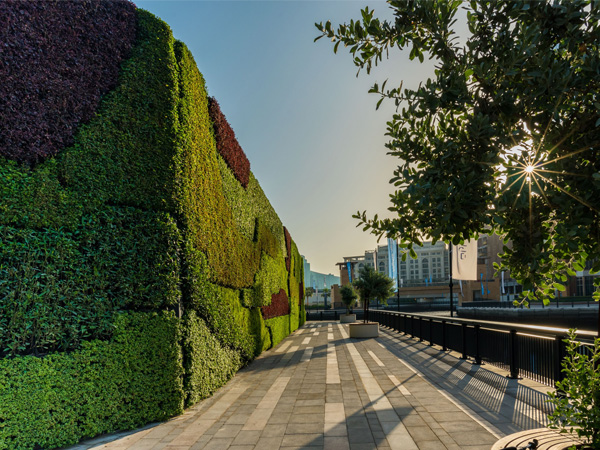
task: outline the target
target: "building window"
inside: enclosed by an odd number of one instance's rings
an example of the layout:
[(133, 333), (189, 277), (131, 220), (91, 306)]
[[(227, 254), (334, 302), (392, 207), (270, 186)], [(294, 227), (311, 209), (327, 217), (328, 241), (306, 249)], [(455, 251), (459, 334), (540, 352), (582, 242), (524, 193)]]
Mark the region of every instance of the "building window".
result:
[(426, 258), (422, 260), (422, 275), (424, 278), (428, 278), (429, 276), (429, 262), (427, 258)]

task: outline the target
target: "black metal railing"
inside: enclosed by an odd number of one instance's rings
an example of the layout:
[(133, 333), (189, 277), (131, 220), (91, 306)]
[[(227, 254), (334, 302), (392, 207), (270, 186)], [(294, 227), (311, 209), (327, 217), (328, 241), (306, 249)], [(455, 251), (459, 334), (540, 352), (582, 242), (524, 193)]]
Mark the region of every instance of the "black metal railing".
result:
[[(438, 345), (444, 350), (452, 350), (458, 352), (463, 359), (472, 359), (478, 364), (484, 362), (501, 368), (509, 372), (508, 376), (512, 378), (525, 377), (553, 387), (556, 382), (562, 380), (561, 364), (565, 354), (565, 341), (568, 329), (510, 323), (471, 320), (423, 314), (414, 314), (390, 311), (372, 310), (369, 314), (369, 319), (431, 345)], [(593, 342), (596, 333), (580, 330), (577, 334), (579, 340), (583, 343)]]

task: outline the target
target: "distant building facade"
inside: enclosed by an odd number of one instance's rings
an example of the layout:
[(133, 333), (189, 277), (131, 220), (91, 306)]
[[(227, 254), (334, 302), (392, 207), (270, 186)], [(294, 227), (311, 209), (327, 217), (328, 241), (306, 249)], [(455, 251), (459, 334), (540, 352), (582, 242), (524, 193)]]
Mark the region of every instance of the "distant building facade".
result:
[[(340, 273), (340, 286), (348, 284), (357, 278), (360, 269), (365, 266), (369, 266), (393, 278), (392, 273), (397, 273), (395, 277), (400, 287), (396, 294), (400, 301), (413, 300), (420, 302), (439, 300), (450, 301), (449, 289), (450, 267), (449, 250), (444, 242), (425, 242), (422, 246), (413, 248), (418, 257), (414, 260), (409, 256), (402, 262), (402, 251), (398, 252), (396, 262), (398, 271), (394, 272), (389, 266), (394, 260), (393, 254), (390, 262), (388, 245), (380, 245), (374, 250), (366, 250), (364, 255), (344, 257), (342, 262), (337, 263)], [(475, 301), (512, 301), (519, 298), (523, 288), (507, 271), (497, 274), (493, 263), (502, 263), (499, 254), (503, 253), (504, 243), (497, 234), (481, 235), (477, 243), (477, 279), (472, 281), (453, 280), (453, 298), (457, 305), (464, 304)], [(593, 262), (588, 262), (584, 270), (568, 278), (565, 292), (556, 294), (562, 297), (591, 297), (595, 290), (594, 281), (599, 275), (589, 274)], [(339, 301), (337, 291), (334, 297), (335, 303)]]
[[(311, 287), (315, 290), (315, 294), (305, 299), (307, 305), (328, 303), (327, 304), (329, 308), (331, 306), (334, 287), (340, 284), (340, 277), (332, 274), (326, 274), (315, 272), (310, 269), (310, 264), (303, 255), (302, 257), (304, 268), (304, 287)], [(323, 290), (328, 288), (331, 292), (324, 296)]]
[(303, 255), (302, 257), (304, 268), (304, 287), (313, 287), (313, 289), (325, 289), (323, 288), (331, 289), (332, 286), (336, 284), (340, 284), (340, 277), (332, 274), (326, 274), (315, 272), (310, 269), (310, 264)]

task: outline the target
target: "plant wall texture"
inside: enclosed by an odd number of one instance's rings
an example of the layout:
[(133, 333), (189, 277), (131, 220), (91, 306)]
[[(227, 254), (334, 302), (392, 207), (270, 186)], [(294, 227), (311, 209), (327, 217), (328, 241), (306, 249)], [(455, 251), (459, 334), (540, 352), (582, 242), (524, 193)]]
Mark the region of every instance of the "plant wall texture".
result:
[[(2, 72), (0, 151), (0, 393), (0, 448), (15, 449), (53, 448), (70, 444), (82, 438), (165, 419), (213, 393), (240, 368), (304, 323), (301, 255), (249, 169), (249, 163), (216, 101), (209, 99), (203, 79), (187, 47), (174, 39), (166, 23), (126, 1), (77, 1), (77, 6), (65, 12), (66, 2), (0, 2), (0, 19), (8, 25), (0, 33), (19, 33), (0, 53), (16, 63), (12, 73)], [(43, 60), (26, 59), (43, 46), (61, 49)], [(47, 135), (48, 122), (60, 124)], [(101, 86), (95, 82), (99, 77), (107, 82)]]
[(5, 0), (0, 3), (0, 62), (0, 123), (12, 125), (0, 128), (0, 154), (15, 160), (32, 164), (54, 155), (71, 143), (77, 125), (90, 119), (97, 107), (101, 96), (116, 85), (120, 62), (127, 56), (135, 38), (135, 6), (127, 0), (104, 2), (85, 0), (74, 2), (55, 2), (49, 7), (46, 2), (11, 0)]

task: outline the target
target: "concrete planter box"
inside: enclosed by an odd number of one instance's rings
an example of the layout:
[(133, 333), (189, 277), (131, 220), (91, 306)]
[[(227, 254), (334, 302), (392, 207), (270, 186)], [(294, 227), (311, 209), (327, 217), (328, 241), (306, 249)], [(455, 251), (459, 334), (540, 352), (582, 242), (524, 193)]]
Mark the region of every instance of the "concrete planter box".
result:
[(356, 321), (356, 314), (341, 314), (340, 317), (340, 323), (352, 323)]
[(349, 338), (371, 338), (378, 337), (379, 333), (379, 322), (372, 322), (364, 323), (361, 322), (357, 323), (353, 323), (349, 324)]

